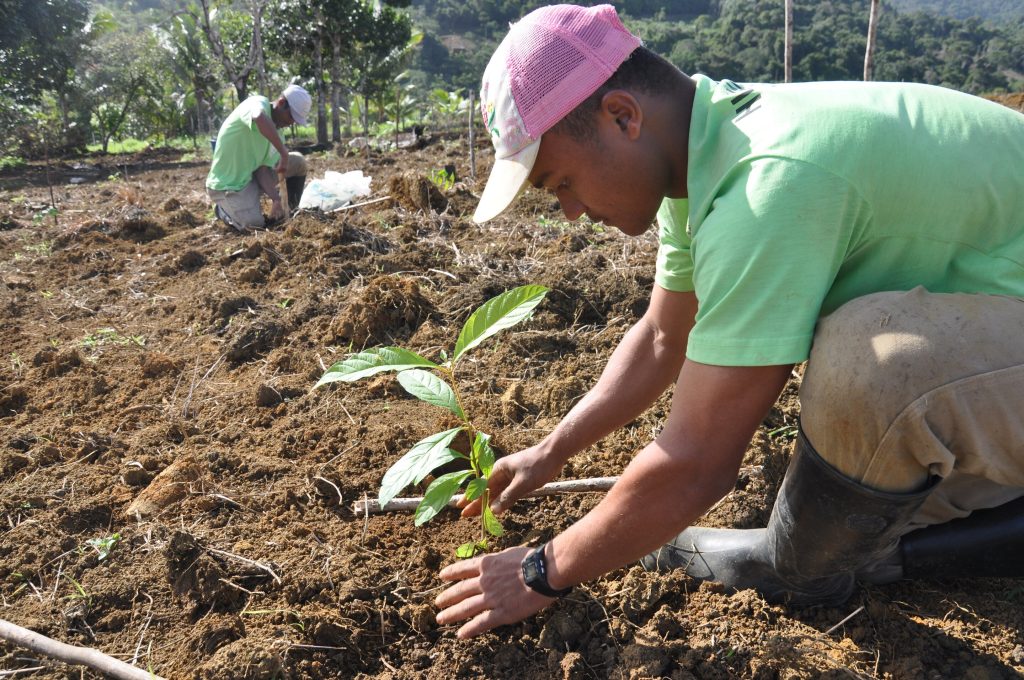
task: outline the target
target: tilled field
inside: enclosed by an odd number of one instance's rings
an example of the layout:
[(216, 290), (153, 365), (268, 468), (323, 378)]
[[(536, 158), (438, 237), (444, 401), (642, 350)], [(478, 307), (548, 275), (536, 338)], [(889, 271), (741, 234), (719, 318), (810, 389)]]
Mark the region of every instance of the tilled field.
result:
[[(655, 235), (632, 239), (597, 225), (565, 223), (549, 198), (530, 194), (512, 214), (480, 228), (469, 219), (475, 202), (465, 142), (435, 140), (419, 150), (343, 157), (333, 153), (310, 155), (312, 174), (359, 169), (373, 176), (373, 204), (328, 215), (301, 214), (282, 228), (241, 236), (214, 222), (203, 188), (206, 166), (171, 153), (62, 162), (51, 168), (58, 218), (42, 214), (50, 199), (43, 165), (0, 176), (0, 333), (0, 617), (70, 644), (95, 647), (167, 678), (223, 679), (420, 678), (1009, 678), (1024, 675), (1024, 589), (1018, 582), (995, 580), (905, 583), (860, 589), (844, 607), (798, 609), (768, 605), (751, 591), (731, 595), (678, 574), (649, 574), (632, 565), (585, 586), (534, 618), (466, 642), (433, 622), (438, 571), (479, 528), (447, 511), (421, 529), (406, 515), (356, 515), (352, 502), (375, 494), (384, 470), (420, 438), (451, 426), (441, 412), (406, 395), (391, 375), (310, 391), (326, 367), (350, 351), (381, 344), (402, 345), (432, 358), (452, 346), (467, 315), (486, 299), (516, 285), (535, 282), (552, 288), (532, 319), (482, 344), (461, 368), (461, 383), (472, 420), (507, 454), (538, 441), (593, 383), (622, 334), (643, 313), (653, 276)], [(784, 470), (798, 413), (798, 372), (750, 446), (736, 488), (703, 522), (712, 526), (763, 526)], [(588, 512), (600, 495), (586, 494), (522, 501), (505, 518), (499, 548), (548, 538)], [(659, 428), (669, 405), (668, 394), (640, 419), (569, 462), (566, 479), (616, 475)], [(0, 674), (34, 679), (100, 677), (0, 643)], [(462, 181), (441, 192), (426, 177), (451, 164)]]

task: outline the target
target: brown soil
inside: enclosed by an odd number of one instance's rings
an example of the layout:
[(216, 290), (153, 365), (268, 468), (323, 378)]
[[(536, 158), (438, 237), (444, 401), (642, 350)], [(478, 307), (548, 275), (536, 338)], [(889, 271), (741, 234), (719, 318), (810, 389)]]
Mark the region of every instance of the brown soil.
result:
[[(445, 513), (418, 530), (409, 515), (355, 516), (352, 501), (375, 494), (384, 470), (419, 439), (448, 425), (437, 409), (405, 395), (390, 376), (310, 391), (325, 368), (351, 350), (386, 342), (433, 355), (452, 346), (461, 324), (478, 304), (515, 284), (540, 283), (553, 289), (532, 320), (485, 343), (464, 366), (462, 384), (473, 419), (509, 453), (539, 440), (594, 382), (617, 341), (645, 309), (657, 246), (653, 233), (634, 240), (611, 230), (563, 223), (552, 200), (530, 193), (512, 215), (480, 228), (469, 219), (479, 185), (467, 180), (442, 193), (424, 180), (431, 171), (454, 163), (459, 178), (470, 177), (466, 145), (449, 139), (416, 151), (356, 157), (311, 156), (312, 174), (360, 169), (373, 176), (376, 198), (391, 192), (393, 200), (328, 215), (298, 215), (285, 228), (239, 236), (214, 221), (202, 188), (206, 166), (151, 152), (117, 165), (130, 179), (107, 181), (114, 164), (55, 165), (59, 218), (33, 219), (50, 201), (42, 166), (0, 178), (0, 345), (0, 617), (69, 643), (95, 647), (168, 678), (807, 678), (1010, 678), (1024, 674), (1024, 588), (1014, 581), (989, 580), (905, 583), (860, 589), (843, 607), (798, 609), (769, 605), (750, 591), (731, 595), (676, 574), (653, 575), (633, 565), (611, 573), (527, 621), (466, 642), (433, 621), (438, 569), (453, 560), (455, 546), (476, 536), (476, 524)], [(751, 444), (736, 489), (703, 521), (711, 526), (762, 526), (784, 470), (798, 412), (794, 380)], [(661, 424), (669, 406), (668, 394), (640, 419), (569, 462), (566, 478), (616, 475)], [(550, 537), (589, 511), (599, 494), (521, 501), (506, 518), (502, 547)], [(98, 678), (0, 643), (0, 667), (28, 678)], [(97, 539), (121, 537), (102, 560)]]

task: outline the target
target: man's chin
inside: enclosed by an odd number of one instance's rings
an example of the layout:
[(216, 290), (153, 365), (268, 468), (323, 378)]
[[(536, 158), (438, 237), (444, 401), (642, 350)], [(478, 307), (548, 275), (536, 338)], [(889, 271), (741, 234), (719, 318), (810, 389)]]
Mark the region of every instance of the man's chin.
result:
[(648, 221), (646, 222), (641, 222), (623, 225), (610, 225), (618, 229), (627, 235), (632, 236), (639, 236), (646, 232), (652, 225), (653, 221)]

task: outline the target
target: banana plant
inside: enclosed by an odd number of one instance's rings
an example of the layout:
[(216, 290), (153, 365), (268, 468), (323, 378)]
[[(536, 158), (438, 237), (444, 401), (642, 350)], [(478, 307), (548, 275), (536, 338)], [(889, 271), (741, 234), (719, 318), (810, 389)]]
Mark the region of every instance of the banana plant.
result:
[[(384, 505), (408, 486), (420, 483), (440, 467), (456, 460), (464, 461), (469, 468), (440, 475), (431, 481), (415, 514), (415, 526), (421, 526), (437, 515), (461, 489), (467, 502), (481, 498), (481, 539), (461, 545), (455, 553), (460, 557), (470, 557), (488, 548), (488, 536), (499, 537), (504, 533), (501, 524), (491, 510), (487, 482), (496, 459), (489, 435), (477, 429), (465, 412), (456, 377), (459, 362), (468, 352), (493, 335), (530, 317), (548, 291), (545, 286), (525, 285), (507, 291), (487, 301), (472, 313), (462, 328), (450, 357), (442, 350), (439, 364), (412, 351), (398, 347), (373, 348), (353, 354), (331, 366), (315, 385), (314, 389), (333, 382), (352, 382), (384, 372), (394, 371), (401, 386), (410, 394), (425, 402), (448, 410), (461, 422), (458, 426), (429, 436), (418, 442), (385, 472), (379, 492), (379, 502)], [(460, 452), (451, 446), (461, 432), (467, 432), (470, 450)]]

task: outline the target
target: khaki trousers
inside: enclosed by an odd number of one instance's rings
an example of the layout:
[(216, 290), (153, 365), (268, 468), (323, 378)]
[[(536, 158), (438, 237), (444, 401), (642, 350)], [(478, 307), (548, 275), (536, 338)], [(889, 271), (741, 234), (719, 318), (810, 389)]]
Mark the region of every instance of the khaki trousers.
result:
[[(276, 176), (272, 167), (260, 166), (253, 174), (253, 179), (240, 191), (223, 191), (207, 189), (208, 196), (227, 216), (235, 229), (247, 229), (264, 228), (265, 222), (260, 201), (263, 194), (275, 200), (279, 197)], [(304, 157), (296, 152), (289, 152), (288, 157), (288, 166), (286, 177), (307, 175), (307, 165)]]
[(931, 293), (919, 287), (907, 292), (884, 292), (857, 298), (819, 321), (800, 393), (802, 426), (808, 439), (822, 457), (845, 475), (869, 487), (886, 491), (910, 491), (922, 488), (931, 475), (943, 478), (911, 522), (906, 531), (968, 515), (974, 510), (998, 506), (1024, 495), (1024, 300), (1005, 296)]

